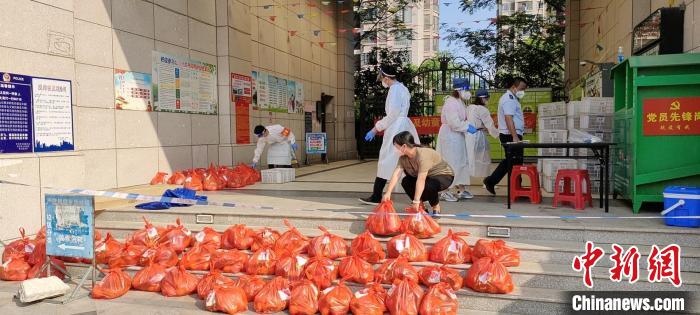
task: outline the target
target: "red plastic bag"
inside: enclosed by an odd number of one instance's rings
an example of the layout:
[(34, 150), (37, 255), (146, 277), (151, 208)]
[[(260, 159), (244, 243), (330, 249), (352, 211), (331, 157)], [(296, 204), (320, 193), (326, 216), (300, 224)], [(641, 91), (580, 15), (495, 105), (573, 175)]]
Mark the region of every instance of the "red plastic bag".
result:
[(420, 279), (417, 271), (409, 262), (406, 257), (400, 257), (395, 259), (390, 259), (383, 263), (375, 272), (375, 282), (390, 284), (397, 280), (410, 279), (417, 282)]
[(228, 173), (228, 178), (226, 183), (226, 187), (229, 188), (241, 188), (245, 186), (247, 181), (246, 180), (239, 170), (235, 169), (229, 172)]
[(186, 271), (184, 266), (181, 264), (178, 266), (169, 268), (166, 272), (166, 274), (161, 283), (161, 291), (163, 295), (171, 297), (176, 296), (183, 296), (191, 294), (196, 291), (199, 280), (199, 278)]
[(374, 270), (372, 264), (366, 261), (357, 255), (347, 257), (343, 258), (340, 263), (338, 268), (340, 277), (356, 283), (366, 284), (374, 280)]
[(183, 185), (186, 179), (186, 177), (183, 173), (178, 171), (179, 172), (175, 172), (168, 180), (167, 183), (171, 185)]
[(304, 278), (304, 269), (307, 264), (309, 260), (307, 256), (294, 252), (284, 251), (280, 257), (276, 264), (275, 273), (276, 276), (281, 276), (287, 278), (291, 281), (295, 281)]
[(308, 253), (310, 257), (314, 257), (318, 256), (327, 257), (331, 259), (335, 259), (347, 256), (348, 247), (347, 244), (343, 238), (339, 236), (331, 234), (325, 227), (319, 225), (319, 229), (325, 233), (323, 235), (313, 238), (308, 248)]
[(290, 229), (283, 233), (277, 240), (274, 246), (274, 250), (278, 253), (285, 251), (295, 252), (302, 253), (306, 252), (309, 243), (310, 243), (309, 239), (293, 226), (289, 222), (286, 218), (283, 221), (285, 225)]
[(30, 241), (30, 244), (26, 246), (32, 251), (26, 257), (26, 262), (32, 266), (45, 262), (46, 258), (46, 248), (45, 239), (37, 239)]
[(298, 280), (291, 283), (291, 295), (289, 303), (289, 315), (313, 315), (318, 312), (319, 304), (318, 298), (319, 294), (319, 290), (310, 280)]
[(395, 282), (393, 285), (387, 292), (386, 305), (391, 314), (398, 314), (417, 315), (424, 292), (418, 283), (412, 280), (406, 279)]
[(4, 251), (2, 257), (2, 263), (6, 262), (10, 256), (14, 256), (17, 258), (16, 254), (21, 254), (22, 259), (26, 260), (30, 254), (34, 251), (34, 244), (29, 238), (25, 236), (25, 232), (24, 228), (19, 228), (20, 235), (20, 239), (13, 241), (4, 247)]
[(220, 249), (212, 253), (211, 260), (213, 268), (229, 273), (238, 273), (245, 269), (246, 264), (249, 258), (247, 254), (237, 250), (224, 250)]
[(235, 285), (235, 281), (221, 274), (220, 270), (211, 269), (211, 271), (200, 280), (197, 286), (197, 290), (198, 296), (202, 299), (206, 299), (213, 288), (219, 286), (227, 286), (231, 287)]
[(157, 172), (155, 176), (151, 179), (150, 184), (151, 185), (155, 185), (164, 184), (166, 183), (165, 176), (169, 174), (168, 173), (162, 172)]
[(315, 257), (310, 260), (305, 268), (304, 273), (307, 279), (311, 280), (318, 288), (322, 290), (332, 285), (333, 281), (337, 279), (338, 275), (338, 269), (332, 260), (328, 258), (324, 257)]
[(479, 239), (475, 245), (472, 254), (473, 258), (492, 257), (506, 267), (517, 267), (520, 263), (520, 258), (519, 251), (506, 245), (505, 241), (499, 240), (492, 241), (484, 239)]
[(200, 175), (196, 173), (189, 173), (191, 174), (187, 175), (184, 181), (184, 188), (185, 188), (197, 191), (201, 191), (204, 189), (201, 175)]
[(6, 255), (7, 259), (0, 267), (0, 280), (11, 281), (22, 281), (27, 279), (31, 266), (26, 262), (24, 258), (24, 254), (20, 252), (16, 252)]
[[(167, 268), (174, 266), (178, 264), (179, 260), (178, 254), (169, 245), (169, 243), (163, 243), (159, 245), (152, 244), (145, 250), (141, 256), (139, 263), (140, 266), (145, 266), (151, 263), (155, 263)], [(152, 256), (153, 260), (150, 260)]]
[(195, 234), (193, 238), (195, 242), (194, 245), (200, 244), (202, 246), (208, 247), (213, 250), (220, 249), (222, 244), (221, 234), (209, 227), (204, 227), (201, 231)]
[(111, 234), (107, 232), (105, 239), (99, 242), (95, 246), (95, 253), (96, 263), (101, 264), (108, 264), (111, 260), (116, 258), (120, 256), (122, 251), (125, 247), (125, 245), (113, 238)]
[(462, 277), (458, 271), (443, 265), (444, 266), (426, 266), (421, 269), (419, 273), (420, 280), (425, 286), (429, 287), (433, 285), (437, 284), (441, 282), (447, 283), (453, 290), (459, 290), (463, 285), (463, 281)]
[(255, 236), (254, 241), (251, 246), (251, 251), (257, 251), (263, 247), (268, 246), (274, 249), (275, 244), (280, 236), (279, 232), (268, 227), (266, 227), (257, 231)]
[(238, 224), (227, 228), (223, 235), (223, 245), (222, 243), (224, 249), (234, 249), (243, 250), (250, 249), (254, 241), (255, 233), (252, 229), (248, 228), (243, 224)]
[(180, 265), (189, 270), (209, 270), (211, 258), (214, 251), (211, 247), (203, 246), (199, 244), (194, 244), (196, 245), (183, 254), (180, 263)]
[(401, 233), (408, 233), (412, 234), (418, 238), (424, 239), (425, 238), (431, 238), (432, 236), (440, 233), (441, 229), (438, 223), (426, 213), (422, 207), (418, 210), (411, 207), (405, 209), (406, 212), (414, 214), (406, 216), (402, 223), (401, 228)]
[(159, 244), (169, 243), (169, 245), (177, 254), (181, 253), (188, 247), (189, 247), (192, 241), (191, 231), (185, 227), (181, 223), (180, 218), (176, 218), (176, 225), (169, 225), (163, 234), (159, 239)]
[(161, 283), (164, 278), (166, 274), (166, 268), (156, 263), (151, 263), (136, 273), (132, 281), (132, 287), (137, 290), (153, 292), (161, 292)]
[(143, 218), (145, 225), (144, 229), (139, 230), (135, 232), (132, 238), (132, 243), (138, 245), (142, 245), (146, 246), (153, 242), (157, 242), (162, 234), (165, 232), (165, 228), (161, 227), (157, 227), (152, 224), (144, 217)]
[(267, 246), (267, 247), (262, 248), (254, 253), (249, 260), (246, 266), (246, 273), (253, 275), (273, 275), (275, 272), (275, 267), (278, 259), (276, 254), (271, 247)]
[(129, 266), (135, 266), (139, 264), (141, 258), (147, 247), (143, 245), (131, 243), (131, 241), (127, 241), (127, 244), (120, 253), (120, 254), (113, 257), (108, 263), (110, 268), (121, 268)]
[(276, 277), (266, 284), (255, 297), (253, 306), (255, 311), (259, 313), (273, 313), (280, 312), (286, 309), (288, 306), (291, 294), (289, 287), (290, 285), (287, 279), (280, 277)]
[(497, 294), (506, 294), (512, 292), (514, 287), (511, 276), (504, 265), (496, 260), (492, 257), (483, 257), (473, 262), (465, 277), (465, 285), (475, 291), (479, 292)]
[(210, 311), (217, 311), (232, 314), (248, 311), (248, 300), (244, 291), (240, 287), (220, 286), (215, 286), (206, 298), (205, 303), (206, 309)]
[(427, 261), (427, 250), (420, 240), (413, 235), (407, 233), (403, 233), (391, 238), (387, 244), (387, 249), (389, 258), (396, 258), (402, 255), (406, 255), (407, 259), (412, 262), (420, 262)]
[(261, 277), (257, 276), (247, 275), (243, 275), (236, 281), (234, 285), (243, 289), (247, 297), (248, 301), (253, 301), (255, 297), (266, 284), (266, 283)]
[(371, 263), (378, 263), (385, 259), (386, 255), (384, 250), (380, 242), (371, 235), (373, 234), (366, 230), (351, 241), (351, 251), (352, 255), (359, 256)]
[(204, 190), (211, 191), (215, 191), (220, 189), (220, 179), (216, 171), (213, 167), (213, 165), (211, 165), (207, 173), (204, 178), (203, 182), (203, 186)]
[(131, 287), (131, 278), (120, 268), (111, 268), (106, 270), (100, 270), (106, 275), (103, 279), (95, 283), (95, 285), (92, 290), (91, 297), (94, 299), (112, 299), (120, 297), (127, 293)]
[(455, 292), (448, 284), (443, 282), (430, 287), (421, 302), (419, 312), (420, 315), (456, 315), (458, 311), (459, 307), (458, 301)]
[(44, 224), (40, 229), (38, 233), (36, 234), (35, 239), (36, 240), (40, 240), (44, 239), (45, 241), (46, 235), (46, 227)]
[(348, 314), (350, 307), (350, 303), (354, 294), (351, 289), (344, 284), (345, 280), (340, 280), (338, 285), (327, 288), (321, 292), (319, 299), (319, 310), (322, 315), (337, 315)]
[[(27, 273), (27, 279), (39, 278), (43, 278), (48, 277), (48, 268), (44, 270), (44, 271), (40, 273), (40, 269), (41, 270), (46, 260), (45, 259), (40, 261), (33, 265), (31, 269)], [(54, 257), (51, 257), (51, 260), (55, 266), (51, 266), (51, 275), (57, 277), (61, 279), (65, 279), (65, 274), (59, 269), (55, 267), (56, 265), (67, 271), (67, 269), (64, 262)]]
[(375, 208), (373, 213), (368, 216), (366, 223), (366, 229), (370, 231), (372, 234), (386, 236), (394, 235), (400, 231), (401, 227), (401, 219), (394, 209), (392, 201), (384, 201)]
[(355, 292), (350, 302), (350, 308), (353, 314), (374, 315), (383, 315), (387, 310), (385, 301), (387, 296), (386, 290), (378, 283), (372, 283), (367, 285), (364, 289)]
[(450, 229), (448, 232), (447, 236), (438, 241), (432, 247), (429, 254), (429, 261), (445, 264), (462, 264), (467, 262), (471, 262), (471, 250), (467, 242), (459, 236), (468, 236), (469, 232), (454, 232)]

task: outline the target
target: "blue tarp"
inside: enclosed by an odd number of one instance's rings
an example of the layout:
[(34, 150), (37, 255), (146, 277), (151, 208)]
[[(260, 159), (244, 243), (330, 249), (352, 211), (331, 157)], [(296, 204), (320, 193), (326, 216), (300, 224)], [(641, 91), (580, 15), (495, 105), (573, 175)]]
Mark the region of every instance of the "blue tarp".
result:
[[(169, 189), (164, 192), (162, 196), (165, 197), (186, 199), (190, 199), (200, 201), (206, 201), (208, 196), (197, 196), (195, 191), (190, 189), (184, 188), (177, 188), (175, 189)], [(168, 209), (172, 207), (176, 207), (191, 206), (187, 204), (174, 203), (168, 202), (149, 202), (147, 203), (142, 203), (135, 206), (139, 209), (150, 210), (161, 210)]]

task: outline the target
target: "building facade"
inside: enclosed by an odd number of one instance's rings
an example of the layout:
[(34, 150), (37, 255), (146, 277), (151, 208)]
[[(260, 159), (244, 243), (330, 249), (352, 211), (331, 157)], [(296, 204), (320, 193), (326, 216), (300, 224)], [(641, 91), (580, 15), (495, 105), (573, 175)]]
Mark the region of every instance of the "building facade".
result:
[(498, 8), (498, 16), (510, 16), (518, 12), (522, 12), (527, 14), (538, 15), (544, 15), (548, 14), (547, 10), (547, 6), (544, 0), (500, 0)]
[[(207, 166), (211, 163), (225, 165), (251, 162), (256, 139), (252, 132), (254, 125), (282, 124), (293, 130), (303, 153), (305, 122), (303, 110), (292, 113), (244, 108), (250, 118), (242, 120), (232, 101), (231, 74), (251, 75), (254, 70), (303, 84), (304, 110), (313, 110), (322, 93), (334, 96), (326, 112), (326, 126), (330, 159), (356, 158), (353, 98), (353, 77), (355, 62), (351, 32), (340, 33), (339, 29), (352, 29), (352, 2), (348, 1), (341, 5), (313, 0), (294, 5), (282, 0), (259, 5), (254, 0), (0, 0), (3, 30), (0, 34), (0, 72), (66, 80), (71, 82), (74, 150), (51, 153), (0, 153), (0, 181), (18, 184), (0, 183), (0, 223), (8, 228), (0, 231), (0, 239), (17, 237), (15, 227), (23, 227), (28, 231), (37, 231), (42, 223), (43, 195), (54, 191), (46, 187), (99, 189), (106, 190), (148, 183), (155, 173)], [(181, 58), (188, 58), (216, 66), (215, 88), (218, 110), (209, 115), (188, 113), (117, 109), (115, 105), (115, 72), (124, 71), (151, 74), (153, 51)], [(252, 144), (239, 143), (237, 130), (246, 130)], [(313, 131), (321, 131), (314, 121)]]

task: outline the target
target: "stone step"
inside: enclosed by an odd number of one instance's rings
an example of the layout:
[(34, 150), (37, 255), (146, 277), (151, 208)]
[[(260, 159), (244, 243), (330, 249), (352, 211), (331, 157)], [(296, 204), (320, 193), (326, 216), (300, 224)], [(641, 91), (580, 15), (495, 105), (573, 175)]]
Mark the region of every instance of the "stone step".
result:
[[(584, 290), (588, 289), (582, 284), (582, 274), (572, 270), (571, 260), (565, 263), (545, 263), (535, 260), (523, 260), (529, 257), (525, 253), (535, 246), (529, 244), (524, 244), (508, 241), (507, 244), (519, 249), (523, 259), (520, 266), (508, 268), (513, 277), (514, 285), (519, 286), (565, 290)], [(594, 290), (681, 290), (700, 291), (700, 273), (684, 271), (682, 275), (684, 283), (679, 289), (667, 282), (657, 283), (650, 283), (646, 281), (647, 273), (645, 265), (640, 265), (640, 280), (634, 284), (623, 281), (618, 283), (612, 282), (609, 278), (608, 268), (602, 267), (593, 268), (594, 284)], [(139, 222), (100, 222), (97, 227), (112, 234), (119, 239), (125, 239), (128, 234), (143, 227)], [(347, 232), (330, 230), (331, 233), (341, 236), (349, 242), (357, 235)], [(303, 234), (309, 236), (317, 236), (322, 234), (320, 230), (298, 229)], [(463, 275), (471, 264), (449, 266), (461, 271)], [(184, 224), (195, 233), (204, 226)], [(418, 267), (438, 264), (430, 262), (418, 262), (412, 263)], [(429, 247), (439, 238), (421, 240)], [(219, 232), (225, 230), (226, 226), (210, 226)], [(472, 237), (465, 238), (469, 244), (474, 244), (477, 239)], [(377, 238), (384, 243), (389, 238)], [(579, 255), (582, 253), (573, 253), (572, 256)]]
[[(674, 228), (656, 225), (651, 227), (641, 224), (634, 226), (614, 224), (614, 220), (601, 220), (600, 226), (577, 219), (558, 220), (538, 219), (493, 219), (465, 220), (443, 217), (438, 221), (445, 231), (450, 228), (461, 231), (466, 231), (477, 237), (487, 237), (487, 227), (508, 227), (512, 238), (524, 240), (550, 240), (603, 243), (613, 243), (635, 245), (660, 245), (677, 244), (681, 246), (697, 246), (700, 235), (700, 229), (682, 228)], [(97, 215), (97, 220), (133, 222), (142, 221), (142, 217), (146, 216), (155, 222), (170, 223), (180, 218), (183, 223), (195, 223), (197, 214), (209, 214), (213, 216), (213, 224), (228, 225), (241, 223), (254, 226), (262, 226), (274, 224), (280, 227), (282, 218), (286, 218), (294, 225), (300, 228), (316, 228), (319, 224), (332, 229), (358, 233), (363, 232), (367, 216), (371, 212), (361, 208), (353, 209), (351, 214), (336, 208), (332, 211), (290, 210), (270, 210), (250, 208), (209, 207), (178, 207), (167, 210), (145, 211), (129, 207), (102, 211)]]

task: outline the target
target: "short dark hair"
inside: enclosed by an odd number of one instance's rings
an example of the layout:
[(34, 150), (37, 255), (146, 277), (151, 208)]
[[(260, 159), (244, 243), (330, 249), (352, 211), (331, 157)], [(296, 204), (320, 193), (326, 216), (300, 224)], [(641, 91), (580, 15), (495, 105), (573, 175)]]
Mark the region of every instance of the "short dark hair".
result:
[(523, 83), (526, 85), (528, 84), (526, 80), (523, 78), (518, 76), (511, 79), (511, 84), (508, 86), (509, 88), (515, 86), (520, 85), (518, 84)]
[(254, 129), (254, 134), (258, 135), (262, 135), (266, 128), (265, 127), (261, 125), (257, 125)]

